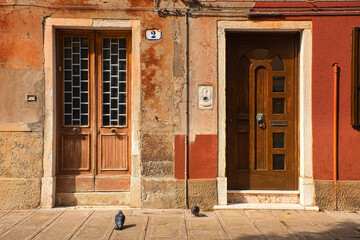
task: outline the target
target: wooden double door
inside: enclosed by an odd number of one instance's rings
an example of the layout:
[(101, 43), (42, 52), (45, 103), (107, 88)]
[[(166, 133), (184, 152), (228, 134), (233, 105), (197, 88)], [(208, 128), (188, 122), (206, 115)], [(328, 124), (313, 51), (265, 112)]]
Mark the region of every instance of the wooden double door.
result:
[(57, 192), (82, 192), (105, 191), (129, 191), (130, 185), (130, 144), (131, 140), (130, 81), (131, 42), (130, 33), (122, 32), (59, 30), (57, 34), (57, 123), (57, 178), (56, 182)]
[(297, 98), (297, 48), (298, 36), (294, 34), (283, 34), (227, 33), (226, 84), (226, 170), (229, 190), (295, 190), (298, 186), (297, 113)]

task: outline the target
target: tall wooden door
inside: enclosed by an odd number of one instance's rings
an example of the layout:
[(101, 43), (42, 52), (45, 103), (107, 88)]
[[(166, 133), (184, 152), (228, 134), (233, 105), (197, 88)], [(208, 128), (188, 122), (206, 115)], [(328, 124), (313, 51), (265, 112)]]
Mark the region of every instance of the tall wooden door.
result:
[(292, 190), (297, 189), (298, 176), (297, 133), (297, 67), (297, 34), (248, 34), (230, 33), (227, 35), (226, 92), (226, 170), (228, 181), (228, 189), (235, 190), (249, 189), (260, 190)]
[(57, 146), (57, 192), (82, 192), (105, 191), (128, 191), (130, 187), (130, 122), (130, 71), (131, 49), (130, 34), (126, 32), (119, 32), (62, 30), (57, 32)]

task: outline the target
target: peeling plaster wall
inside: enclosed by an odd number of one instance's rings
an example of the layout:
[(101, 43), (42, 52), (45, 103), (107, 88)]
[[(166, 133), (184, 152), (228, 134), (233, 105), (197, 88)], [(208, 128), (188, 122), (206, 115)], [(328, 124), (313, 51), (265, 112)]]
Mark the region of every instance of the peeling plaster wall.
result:
[[(42, 26), (42, 10), (31, 8), (11, 8), (1, 7), (0, 12), (0, 58), (0, 190), (0, 208), (13, 209), (34, 208), (40, 205), (40, 191), (41, 187), (43, 147), (43, 114), (44, 78), (42, 68), (43, 55)], [(34, 102), (27, 102), (26, 94), (36, 95), (38, 99)]]

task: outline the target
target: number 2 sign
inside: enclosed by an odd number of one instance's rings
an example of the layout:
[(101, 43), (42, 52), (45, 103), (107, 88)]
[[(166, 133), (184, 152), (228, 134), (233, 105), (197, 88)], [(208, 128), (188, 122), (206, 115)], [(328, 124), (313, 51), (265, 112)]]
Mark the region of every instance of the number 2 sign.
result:
[(160, 40), (162, 38), (162, 34), (161, 30), (157, 29), (149, 29), (147, 30), (146, 31), (145, 36), (147, 40)]

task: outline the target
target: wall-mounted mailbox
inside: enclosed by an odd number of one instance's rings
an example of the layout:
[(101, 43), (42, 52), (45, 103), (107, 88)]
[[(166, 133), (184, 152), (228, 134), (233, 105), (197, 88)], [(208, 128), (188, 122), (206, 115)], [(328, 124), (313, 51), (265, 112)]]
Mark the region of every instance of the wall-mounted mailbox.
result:
[(199, 86), (198, 102), (198, 108), (201, 109), (212, 109), (213, 107), (213, 86)]

